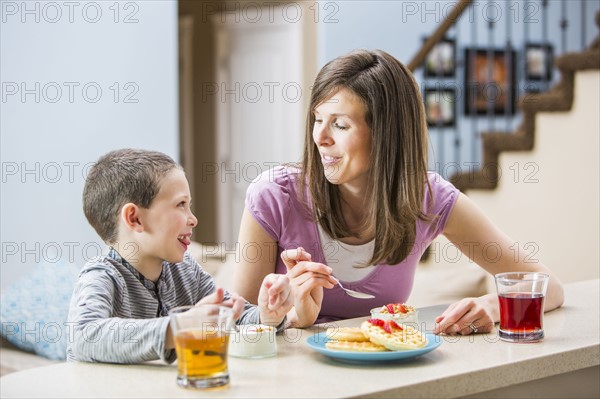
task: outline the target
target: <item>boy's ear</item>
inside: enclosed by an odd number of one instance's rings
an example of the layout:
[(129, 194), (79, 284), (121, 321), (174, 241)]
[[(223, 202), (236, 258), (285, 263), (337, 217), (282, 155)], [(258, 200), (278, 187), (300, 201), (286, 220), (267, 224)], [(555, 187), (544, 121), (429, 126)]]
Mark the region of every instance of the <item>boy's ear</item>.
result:
[(127, 203), (122, 207), (121, 212), (121, 219), (125, 224), (127, 228), (133, 231), (140, 232), (144, 230), (143, 224), (141, 220), (140, 209), (138, 206), (132, 203)]

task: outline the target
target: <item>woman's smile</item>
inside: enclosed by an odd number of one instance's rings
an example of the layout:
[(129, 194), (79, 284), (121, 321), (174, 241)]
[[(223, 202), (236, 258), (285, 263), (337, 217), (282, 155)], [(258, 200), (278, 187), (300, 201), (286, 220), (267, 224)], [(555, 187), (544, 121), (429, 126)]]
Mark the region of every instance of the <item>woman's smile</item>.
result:
[(321, 154), (322, 156), (322, 163), (326, 166), (332, 166), (339, 162), (341, 159), (341, 157), (336, 157), (323, 154)]

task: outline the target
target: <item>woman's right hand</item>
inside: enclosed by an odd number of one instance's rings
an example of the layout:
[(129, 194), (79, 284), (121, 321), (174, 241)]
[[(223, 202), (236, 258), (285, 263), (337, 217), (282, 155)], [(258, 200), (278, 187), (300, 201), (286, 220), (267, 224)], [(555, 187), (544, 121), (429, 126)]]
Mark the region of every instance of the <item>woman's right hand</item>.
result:
[(281, 258), (286, 266), (287, 270), (287, 276), (292, 287), (292, 292), (294, 300), (294, 309), (296, 314), (290, 317), (291, 325), (295, 327), (306, 327), (312, 325), (316, 320), (320, 311), (323, 298), (323, 288), (332, 288), (337, 283), (330, 276), (333, 270), (324, 264), (311, 261), (311, 254), (307, 252), (301, 247), (294, 249), (286, 250), (281, 253)]

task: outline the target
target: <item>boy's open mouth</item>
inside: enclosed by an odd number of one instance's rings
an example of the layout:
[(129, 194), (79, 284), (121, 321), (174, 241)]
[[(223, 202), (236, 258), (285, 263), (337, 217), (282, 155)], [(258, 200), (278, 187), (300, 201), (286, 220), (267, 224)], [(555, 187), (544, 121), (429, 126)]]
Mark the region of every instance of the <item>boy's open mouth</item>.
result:
[(177, 237), (179, 241), (183, 244), (187, 246), (189, 246), (191, 242), (190, 237), (189, 235), (180, 235)]

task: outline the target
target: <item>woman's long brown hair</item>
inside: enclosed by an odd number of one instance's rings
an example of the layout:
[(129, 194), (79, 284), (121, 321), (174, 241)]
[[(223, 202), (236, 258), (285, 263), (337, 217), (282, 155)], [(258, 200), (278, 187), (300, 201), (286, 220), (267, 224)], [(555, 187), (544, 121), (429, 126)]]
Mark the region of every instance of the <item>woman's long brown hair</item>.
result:
[(417, 219), (429, 219), (422, 211), (425, 188), (429, 187), (427, 177), (427, 156), (428, 142), (424, 107), (418, 86), (410, 71), (392, 56), (381, 50), (370, 51), (360, 50), (337, 58), (326, 64), (317, 75), (312, 91), (308, 113), (300, 182), (300, 193), (304, 193), (307, 185), (312, 201), (312, 211), (315, 219), (333, 239), (357, 236), (348, 226), (342, 213), (342, 202), (338, 186), (327, 181), (317, 145), (313, 141), (312, 132), (315, 120), (314, 109), (344, 87), (354, 93), (364, 103), (366, 121), (371, 131), (372, 142), (368, 188), (366, 192), (365, 204), (370, 210), (363, 224), (364, 229), (375, 231), (375, 245), (370, 264), (386, 263), (395, 264), (405, 259), (413, 248), (415, 241)]

